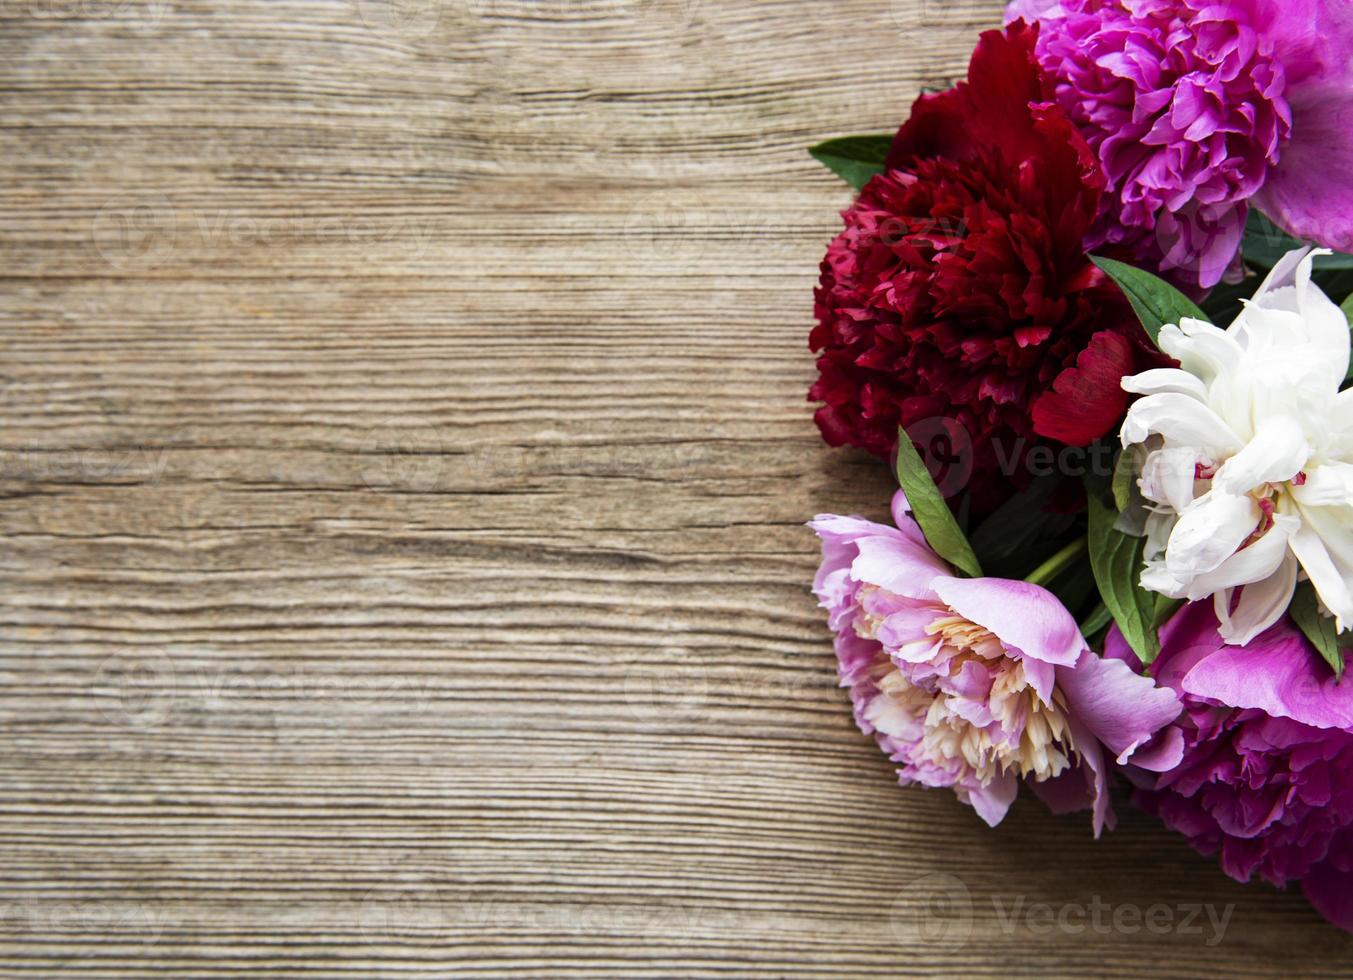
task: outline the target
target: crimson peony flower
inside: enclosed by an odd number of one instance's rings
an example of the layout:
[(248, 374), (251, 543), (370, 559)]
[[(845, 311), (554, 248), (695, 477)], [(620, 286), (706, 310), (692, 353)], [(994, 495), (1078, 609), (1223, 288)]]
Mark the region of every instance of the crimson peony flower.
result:
[(1106, 182), (1085, 141), (1051, 96), (1034, 55), (1037, 28), (1018, 23), (983, 35), (970, 64), (969, 80), (945, 92), (922, 96), (893, 142), (885, 173), (874, 178), (844, 215), (846, 229), (829, 247), (816, 296), (817, 326), (810, 337), (820, 373), (809, 399), (825, 403), (815, 417), (828, 444), (857, 446), (886, 458), (894, 448), (898, 426), (940, 417), (962, 426), (972, 439), (972, 503), (989, 511), (1028, 481), (1027, 453), (1045, 442), (1086, 445), (1116, 428), (1127, 406), (1120, 378), (1162, 363), (1120, 291), (1086, 256), (1081, 245), (1098, 212)]

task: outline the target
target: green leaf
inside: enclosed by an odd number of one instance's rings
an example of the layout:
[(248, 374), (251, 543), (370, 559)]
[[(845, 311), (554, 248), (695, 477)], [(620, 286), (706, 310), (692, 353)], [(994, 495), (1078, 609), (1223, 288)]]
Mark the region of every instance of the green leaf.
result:
[(1041, 546), (1046, 546), (1049, 555), (1060, 547), (1054, 542), (1070, 528), (1074, 521), (1074, 515), (1056, 513), (1046, 506), (1051, 493), (1062, 480), (1061, 476), (1048, 476), (1035, 481), (1030, 487), (1010, 498), (984, 520), (970, 536), (970, 543), (982, 566), (990, 574), (1019, 578), (1023, 576), (1030, 563), (1042, 561)]
[(1094, 610), (1080, 625), (1081, 634), (1088, 638), (1107, 627), (1113, 619), (1112, 614), (1106, 605), (1101, 601)]
[(900, 429), (897, 453), (897, 475), (915, 517), (932, 549), (949, 563), (972, 577), (982, 577), (981, 567), (972, 549), (905, 429)]
[(1201, 306), (1211, 323), (1224, 328), (1230, 325), (1243, 309), (1241, 301), (1250, 299), (1257, 291), (1262, 282), (1258, 276), (1248, 275), (1238, 283), (1220, 283), (1212, 289)]
[(1288, 613), (1335, 672), (1336, 677), (1342, 678), (1345, 666), (1346, 649), (1353, 646), (1353, 631), (1337, 632), (1334, 619), (1323, 615), (1319, 608), (1317, 593), (1309, 581), (1298, 586)]
[(1128, 508), (1132, 498), (1133, 481), (1135, 476), (1133, 455), (1130, 450), (1125, 449), (1120, 453), (1115, 466), (1112, 479), (1112, 492), (1116, 507), (1120, 513)]
[(886, 158), (894, 137), (887, 135), (864, 135), (840, 138), (826, 141), (811, 148), (809, 152), (813, 157), (845, 180), (858, 191), (873, 177), (884, 171)]
[(1098, 256), (1090, 256), (1091, 260), (1117, 283), (1126, 295), (1152, 341), (1157, 344), (1161, 328), (1167, 324), (1177, 324), (1185, 317), (1207, 321), (1205, 313), (1191, 300), (1169, 283), (1150, 273), (1118, 261)]
[[(1257, 210), (1251, 208), (1247, 220), (1242, 254), (1246, 263), (1265, 272), (1269, 271), (1289, 252), (1310, 244), (1295, 238), (1280, 228), (1266, 216)], [(1353, 255), (1337, 253), (1317, 259), (1317, 264), (1322, 272), (1353, 270)]]
[(1114, 529), (1117, 512), (1092, 490), (1088, 493), (1089, 547), (1092, 571), (1103, 601), (1126, 640), (1142, 662), (1149, 665), (1161, 651), (1155, 625), (1156, 596), (1141, 588), (1139, 581), (1143, 561), (1144, 539), (1131, 537)]
[[(1342, 308), (1346, 316), (1350, 322), (1351, 328), (1353, 328), (1353, 295), (1350, 295), (1345, 301)], [(1353, 357), (1350, 360), (1350, 366), (1346, 375), (1345, 382), (1353, 381)]]

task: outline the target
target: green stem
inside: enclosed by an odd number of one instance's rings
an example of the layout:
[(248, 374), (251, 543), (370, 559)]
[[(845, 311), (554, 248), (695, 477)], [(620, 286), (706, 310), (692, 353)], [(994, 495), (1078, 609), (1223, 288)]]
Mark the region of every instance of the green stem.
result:
[(1050, 558), (1025, 578), (1027, 582), (1044, 587), (1088, 552), (1088, 536), (1082, 536), (1066, 546)]

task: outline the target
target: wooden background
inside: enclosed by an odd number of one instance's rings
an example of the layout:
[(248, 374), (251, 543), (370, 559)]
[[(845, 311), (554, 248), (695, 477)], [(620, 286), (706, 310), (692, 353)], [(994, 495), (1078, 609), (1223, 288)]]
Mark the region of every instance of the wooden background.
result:
[(891, 481), (872, 460), (820, 444), (803, 397), (814, 371), (805, 346), (816, 266), (848, 192), (803, 152), (821, 137), (896, 126), (917, 91), (961, 74), (978, 29), (998, 20), (999, 4), (969, 0), (0, 0), (0, 974), (6, 977), (865, 976), (917, 975), (1350, 976), (1353, 940), (1324, 925), (1297, 895), (1238, 885), (1141, 816), (1095, 845), (1085, 818), (1052, 819), (1028, 798), (992, 833), (948, 794), (900, 789), (836, 688), (829, 636), (807, 590), (817, 551), (802, 523), (820, 510), (885, 515)]

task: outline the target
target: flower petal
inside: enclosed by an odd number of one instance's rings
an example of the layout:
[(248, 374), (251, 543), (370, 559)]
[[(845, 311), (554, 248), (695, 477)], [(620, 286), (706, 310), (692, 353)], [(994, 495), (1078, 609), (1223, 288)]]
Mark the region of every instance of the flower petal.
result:
[(1216, 593), (1214, 609), (1220, 622), (1220, 634), (1230, 645), (1245, 645), (1279, 621), (1287, 611), (1291, 603), (1297, 583), (1298, 563), (1288, 550), (1284, 540), (1282, 561), (1278, 569), (1266, 578), (1243, 586), (1239, 602), (1231, 612), (1231, 591), (1229, 587)]
[(1260, 635), (1244, 647), (1228, 646), (1198, 660), (1180, 682), (1184, 693), (1243, 709), (1253, 709), (1322, 729), (1353, 727), (1353, 684), (1340, 684), (1306, 638), (1287, 620)]
[(1176, 393), (1163, 393), (1142, 398), (1130, 407), (1122, 428), (1122, 442), (1124, 446), (1143, 442), (1152, 434), (1159, 434), (1172, 443), (1204, 449), (1214, 459), (1226, 458), (1243, 448), (1243, 442), (1219, 415), (1206, 405), (1191, 397)]
[(1186, 579), (1216, 570), (1226, 559), (1235, 554), (1256, 529), (1262, 513), (1254, 500), (1247, 496), (1236, 496), (1214, 489), (1198, 499), (1182, 513), (1169, 538), (1166, 556), (1167, 569), (1175, 576)]
[(969, 803), (981, 818), (989, 827), (994, 827), (1001, 823), (1018, 795), (1018, 780), (1013, 774), (1004, 773), (996, 776), (987, 786), (955, 787), (956, 795), (964, 802)]
[(1293, 486), (1291, 492), (1294, 499), (1303, 507), (1336, 506), (1353, 507), (1353, 464), (1338, 461), (1322, 463), (1308, 472), (1306, 482), (1300, 486)]
[(932, 586), (941, 600), (960, 616), (991, 631), (1012, 653), (1059, 666), (1071, 666), (1077, 663), (1086, 646), (1075, 619), (1054, 595), (1041, 587), (1026, 582), (991, 578), (965, 579), (947, 577), (935, 579)]
[(1350, 873), (1337, 868), (1331, 860), (1314, 868), (1302, 881), (1303, 892), (1314, 908), (1332, 924), (1348, 932), (1353, 932), (1353, 889), (1350, 885)]
[(1298, 474), (1309, 458), (1311, 450), (1302, 427), (1294, 417), (1284, 415), (1266, 418), (1259, 422), (1254, 435), (1247, 445), (1223, 464), (1214, 477), (1214, 487), (1227, 494), (1242, 495), (1266, 483), (1280, 483), (1290, 480)]
[(1278, 573), (1289, 554), (1288, 549), (1291, 537), (1299, 528), (1299, 521), (1292, 517), (1280, 514), (1275, 516), (1273, 526), (1258, 539), (1239, 550), (1214, 570), (1190, 579), (1187, 596), (1192, 602), (1205, 599), (1223, 590), (1265, 581)]
[(1346, 191), (1347, 175), (1353, 171), (1353, 100), (1344, 84), (1321, 91), (1310, 91), (1293, 103), (1293, 140), (1283, 148), (1280, 163), (1271, 171), (1253, 202), (1292, 235), (1344, 252), (1353, 251), (1353, 199)]
[(1087, 650), (1074, 668), (1059, 668), (1057, 674), (1059, 687), (1066, 697), (1069, 710), (1117, 757), (1118, 764), (1125, 764), (1138, 749), (1147, 743), (1163, 728), (1177, 718), (1183, 706), (1171, 689), (1157, 687), (1153, 679), (1134, 672), (1125, 662), (1102, 658)]
[(1035, 434), (1073, 446), (1085, 446), (1108, 433), (1121, 417), (1128, 401), (1122, 379), (1133, 367), (1133, 349), (1126, 339), (1111, 331), (1102, 331), (1093, 335), (1084, 351), (1078, 356), (1075, 366), (1063, 370), (1053, 381), (1052, 389), (1043, 393), (1032, 406)]
[(1353, 564), (1353, 525), (1349, 508), (1302, 508), (1303, 527), (1292, 536), (1290, 546), (1326, 608), (1335, 616), (1341, 630), (1353, 626)]
[(1158, 340), (1160, 348), (1178, 361), (1183, 370), (1209, 382), (1219, 374), (1235, 367), (1243, 357), (1243, 351), (1233, 336), (1225, 330), (1205, 321), (1183, 318), (1179, 325), (1167, 324), (1161, 329)]
[(1174, 393), (1190, 396), (1201, 402), (1205, 402), (1207, 398), (1207, 388), (1201, 379), (1187, 371), (1171, 368), (1160, 368), (1146, 371), (1123, 379), (1122, 386), (1125, 391), (1143, 395)]
[(894, 536), (873, 535), (859, 539), (856, 543), (858, 554), (851, 567), (851, 574), (857, 581), (877, 586), (898, 595), (917, 599), (930, 597), (930, 582), (937, 577), (951, 574), (949, 569), (927, 548), (898, 533)]

